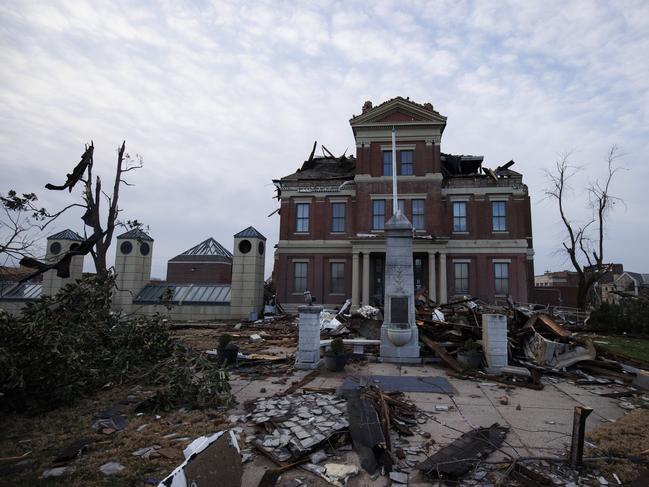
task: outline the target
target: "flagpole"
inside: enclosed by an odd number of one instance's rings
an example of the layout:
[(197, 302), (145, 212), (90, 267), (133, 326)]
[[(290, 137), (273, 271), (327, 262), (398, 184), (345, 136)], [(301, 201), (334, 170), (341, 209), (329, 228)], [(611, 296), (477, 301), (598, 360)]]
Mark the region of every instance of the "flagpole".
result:
[(393, 125), (392, 130), (392, 170), (393, 204), (393, 214), (396, 215), (398, 211), (397, 186), (396, 167), (396, 129)]

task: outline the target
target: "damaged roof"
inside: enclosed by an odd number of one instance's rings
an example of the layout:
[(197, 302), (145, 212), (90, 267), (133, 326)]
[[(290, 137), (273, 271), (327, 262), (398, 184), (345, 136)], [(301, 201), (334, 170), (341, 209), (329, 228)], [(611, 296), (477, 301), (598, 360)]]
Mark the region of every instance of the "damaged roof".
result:
[(304, 162), (301, 168), (294, 173), (284, 177), (279, 181), (318, 180), (350, 180), (354, 178), (356, 166), (356, 160), (354, 156), (344, 156), (338, 157), (322, 156), (320, 157), (314, 157)]

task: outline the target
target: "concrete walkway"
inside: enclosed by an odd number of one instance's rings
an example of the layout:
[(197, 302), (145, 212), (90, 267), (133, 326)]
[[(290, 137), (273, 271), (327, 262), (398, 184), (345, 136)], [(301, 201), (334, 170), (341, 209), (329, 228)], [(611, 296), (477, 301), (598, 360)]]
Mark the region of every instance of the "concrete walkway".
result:
[[(581, 386), (562, 379), (543, 378), (544, 389), (539, 391), (519, 387), (515, 388), (487, 381), (462, 380), (447, 376), (445, 369), (435, 365), (418, 366), (377, 363), (349, 364), (344, 372), (334, 373), (322, 370), (319, 377), (309, 383), (307, 387), (338, 388), (346, 376), (388, 375), (393, 376), (428, 376), (447, 377), (456, 392), (450, 395), (432, 393), (406, 393), (405, 397), (427, 413), (428, 419), (419, 426), (418, 434), (397, 441), (407, 453), (407, 460), (414, 464), (448, 444), (463, 433), (480, 426), (490, 426), (494, 423), (510, 427), (510, 431), (502, 448), (491, 455), (489, 461), (520, 456), (565, 456), (570, 440), (574, 406), (587, 406), (594, 409), (587, 422), (587, 430), (623, 416), (625, 412), (619, 405), (619, 400), (599, 396), (598, 393), (614, 391), (616, 386)], [(234, 413), (243, 413), (243, 403), (247, 400), (273, 395), (287, 389), (294, 382), (305, 376), (309, 371), (295, 371), (284, 384), (272, 384), (278, 377), (270, 377), (264, 380), (244, 380), (233, 374), (231, 383), (239, 404)], [(246, 465), (245, 484), (255, 486), (266, 468), (272, 468), (272, 464), (265, 458), (258, 456), (254, 461)], [(387, 479), (382, 477), (372, 481), (364, 471), (349, 482), (348, 486), (375, 485), (389, 485)], [(301, 477), (307, 479), (308, 485), (327, 485), (323, 481), (297, 468), (282, 479)], [(347, 452), (343, 461), (359, 463), (354, 452)], [(413, 475), (410, 486), (424, 480)]]

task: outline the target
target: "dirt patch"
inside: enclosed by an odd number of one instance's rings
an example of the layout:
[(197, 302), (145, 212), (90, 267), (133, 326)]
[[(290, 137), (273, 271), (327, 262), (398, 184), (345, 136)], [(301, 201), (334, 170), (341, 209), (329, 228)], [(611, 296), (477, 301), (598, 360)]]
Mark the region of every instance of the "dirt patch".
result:
[[(125, 412), (128, 422), (126, 429), (107, 435), (92, 430), (93, 416), (130, 395), (143, 399), (147, 392), (139, 388), (116, 387), (99, 393), (95, 397), (81, 400), (74, 406), (61, 408), (39, 416), (7, 415), (0, 419), (0, 457), (16, 456), (31, 451), (27, 458), (32, 462), (24, 472), (16, 475), (0, 476), (0, 486), (63, 485), (74, 487), (121, 485), (144, 485), (148, 479), (161, 480), (182, 461), (182, 451), (194, 438), (220, 430), (226, 426), (223, 414), (214, 410), (190, 411), (178, 410), (168, 413), (136, 415), (133, 411)], [(68, 463), (76, 469), (74, 473), (45, 481), (37, 479), (64, 448), (82, 438), (87, 438), (93, 441), (86, 452), (79, 458)], [(158, 444), (170, 458), (163, 456), (147, 459), (134, 456), (133, 451)], [(109, 461), (119, 462), (126, 467), (121, 473), (108, 477), (99, 472), (99, 467)]]
[[(597, 448), (587, 448), (584, 456), (591, 457), (607, 456), (620, 457), (638, 456), (649, 448), (649, 410), (640, 409), (634, 411), (615, 422), (598, 427), (588, 434), (588, 440), (594, 444)], [(638, 474), (638, 465), (631, 462), (612, 462), (600, 461), (594, 467), (607, 474), (606, 477), (616, 485), (611, 474), (616, 473), (625, 485), (636, 479)]]

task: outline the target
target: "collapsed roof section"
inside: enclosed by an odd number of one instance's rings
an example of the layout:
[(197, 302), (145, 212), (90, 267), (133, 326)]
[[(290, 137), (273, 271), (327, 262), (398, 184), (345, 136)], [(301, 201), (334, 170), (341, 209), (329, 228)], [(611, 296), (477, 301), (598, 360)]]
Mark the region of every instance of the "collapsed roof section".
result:
[(512, 170), (509, 168), (516, 163), (512, 160), (494, 169), (491, 169), (483, 166), (484, 156), (462, 155), (456, 155), (441, 153), (441, 168), (444, 180), (444, 185), (449, 186), (514, 186), (524, 188), (522, 181), (522, 174)]
[(280, 200), (282, 189), (293, 189), (298, 191), (313, 192), (338, 190), (348, 182), (353, 182), (356, 171), (356, 160), (353, 155), (347, 156), (346, 152), (342, 156), (336, 157), (322, 144), (323, 156), (315, 156), (317, 141), (315, 141), (309, 157), (296, 172), (277, 180), (273, 180), (277, 192), (276, 197)]

